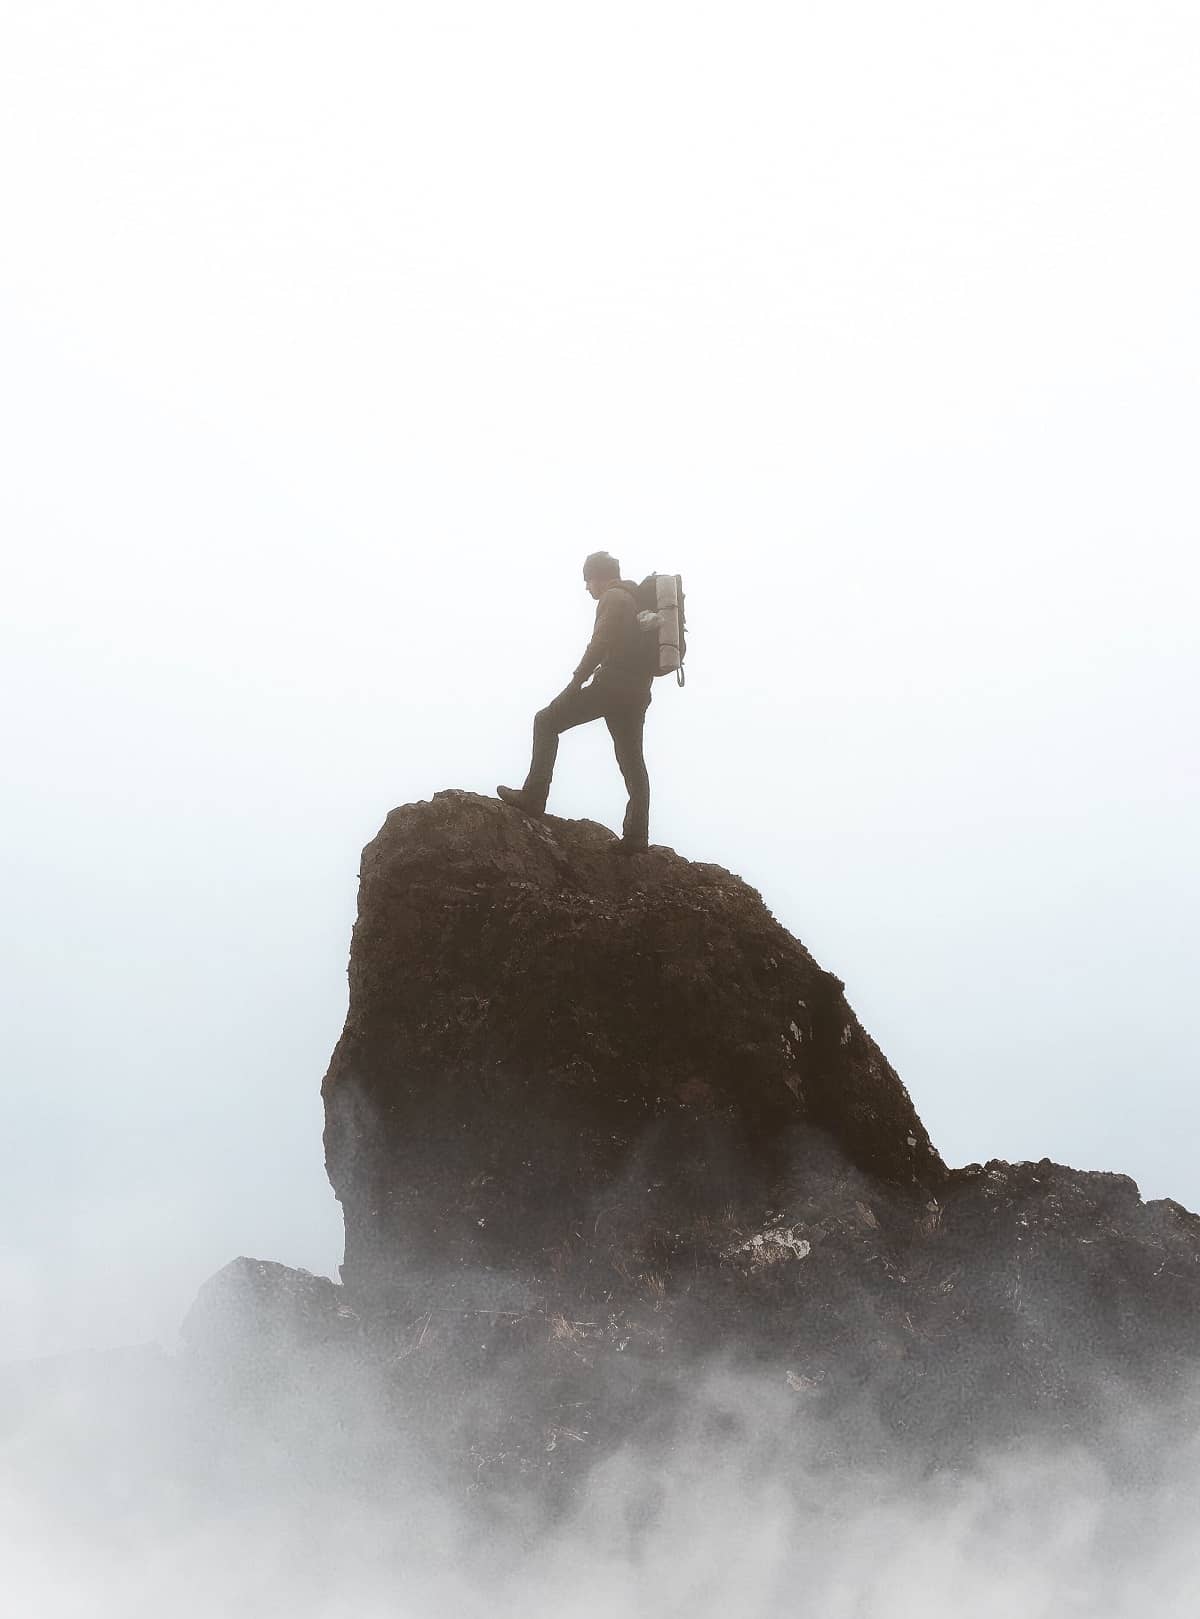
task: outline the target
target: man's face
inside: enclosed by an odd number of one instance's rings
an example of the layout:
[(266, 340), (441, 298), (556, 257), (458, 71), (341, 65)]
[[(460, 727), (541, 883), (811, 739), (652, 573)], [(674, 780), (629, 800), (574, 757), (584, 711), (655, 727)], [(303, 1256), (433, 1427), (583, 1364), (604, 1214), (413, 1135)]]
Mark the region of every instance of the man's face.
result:
[(603, 577), (584, 575), (585, 589), (594, 600), (598, 600), (611, 581)]

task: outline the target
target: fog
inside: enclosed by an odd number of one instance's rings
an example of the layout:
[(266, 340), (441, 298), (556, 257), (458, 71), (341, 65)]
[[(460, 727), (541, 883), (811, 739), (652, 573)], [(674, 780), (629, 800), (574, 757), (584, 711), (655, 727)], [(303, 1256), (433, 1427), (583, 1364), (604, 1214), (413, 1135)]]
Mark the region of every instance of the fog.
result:
[[(154, 1340), (167, 1342), (201, 1279), (238, 1251), (336, 1273), (342, 1233), (321, 1165), (318, 1083), (341, 1024), (358, 851), (395, 802), (521, 778), (532, 711), (563, 683), (590, 627), (578, 562), (605, 545), (634, 573), (682, 570), (692, 619), (688, 687), (657, 692), (648, 727), (655, 840), (742, 873), (847, 988), (949, 1161), (1042, 1156), (1132, 1173), (1147, 1192), (1197, 1205), (1196, 727), (1197, 129), (1195, 13), (1177, 4), (608, 6), (592, 14), (546, 5), (148, 7), (46, 0), (0, 22), (0, 334), (4, 907), (0, 962), (7, 1151), (0, 1217), (0, 1357)], [(972, 1514), (933, 1495), (892, 1502), (818, 1555), (885, 1538), (904, 1592), (903, 1536), (956, 1548), (939, 1566), (946, 1600), (977, 1565)], [(605, 736), (577, 733), (564, 745), (552, 809), (618, 824), (621, 799)], [(697, 1503), (683, 1503), (640, 1574), (595, 1563), (590, 1576), (648, 1604)], [(823, 1612), (908, 1612), (875, 1571), (827, 1599)], [(741, 1525), (791, 1568), (790, 1511), (769, 1498)], [(1019, 1606), (1059, 1554), (1055, 1515), (1039, 1523)], [(1086, 1475), (1052, 1498), (1093, 1523)], [(1160, 1554), (1161, 1612), (1181, 1588), (1170, 1548)], [(995, 1555), (1021, 1560), (1021, 1512)], [(563, 1564), (557, 1610), (582, 1602)]]
[(686, 1431), (669, 1455), (630, 1445), (600, 1464), (570, 1511), (553, 1513), (534, 1496), (455, 1493), (392, 1427), (381, 1445), (382, 1403), (367, 1383), (348, 1399), (343, 1368), (336, 1397), (322, 1401), (280, 1389), (258, 1414), (236, 1402), (214, 1428), (212, 1399), (166, 1398), (147, 1367), (112, 1366), (92, 1383), (63, 1381), (35, 1419), (5, 1430), (4, 1464), (20, 1463), (19, 1488), (0, 1470), (0, 1545), (10, 1606), (33, 1619), (142, 1619), (169, 1611), (182, 1619), (286, 1613), (305, 1619), (432, 1619), (436, 1616), (655, 1614), (811, 1616), (815, 1619), (952, 1619), (956, 1616), (1113, 1619), (1193, 1614), (1200, 1578), (1193, 1523), (1197, 1473), (1195, 1397), (1155, 1412), (1114, 1408), (1111, 1422), (1091, 1447), (1030, 1441), (939, 1471), (913, 1453), (907, 1464), (839, 1461), (837, 1433), (818, 1423), (796, 1425), (795, 1396), (778, 1380), (748, 1378), (716, 1365), (695, 1379)]

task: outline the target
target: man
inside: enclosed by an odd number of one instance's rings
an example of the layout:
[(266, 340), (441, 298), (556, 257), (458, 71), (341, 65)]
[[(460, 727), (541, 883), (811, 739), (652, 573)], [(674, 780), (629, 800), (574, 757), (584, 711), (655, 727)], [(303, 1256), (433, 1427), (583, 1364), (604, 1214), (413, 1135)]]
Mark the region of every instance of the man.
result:
[(567, 688), (535, 716), (531, 767), (521, 790), (501, 786), (496, 790), (502, 800), (535, 815), (544, 812), (562, 732), (603, 717), (608, 728), (629, 796), (619, 851), (635, 855), (648, 847), (649, 781), (643, 753), (644, 720), (651, 698), (651, 678), (637, 617), (636, 586), (620, 577), (620, 563), (605, 551), (588, 555), (583, 568), (584, 585), (597, 604), (594, 632)]

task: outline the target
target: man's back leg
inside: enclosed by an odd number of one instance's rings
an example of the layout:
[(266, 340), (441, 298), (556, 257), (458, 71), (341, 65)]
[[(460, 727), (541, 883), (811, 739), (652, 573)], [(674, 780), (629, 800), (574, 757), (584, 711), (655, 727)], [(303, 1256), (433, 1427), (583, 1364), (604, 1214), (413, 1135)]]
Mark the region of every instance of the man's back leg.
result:
[(640, 695), (627, 702), (611, 706), (605, 716), (617, 759), (629, 796), (624, 818), (621, 845), (624, 852), (635, 853), (644, 850), (648, 845), (650, 790), (649, 778), (644, 756), (644, 725), (649, 702), (649, 695), (643, 699)]

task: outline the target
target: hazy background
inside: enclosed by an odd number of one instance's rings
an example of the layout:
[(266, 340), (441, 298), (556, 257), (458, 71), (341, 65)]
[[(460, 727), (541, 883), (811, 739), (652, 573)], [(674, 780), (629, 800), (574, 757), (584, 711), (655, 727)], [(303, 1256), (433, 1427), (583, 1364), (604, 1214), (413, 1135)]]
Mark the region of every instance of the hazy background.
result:
[[(648, 728), (654, 839), (743, 873), (831, 970), (902, 1075), (947, 1159), (1042, 1156), (1134, 1174), (1146, 1193), (1200, 1205), (1196, 906), (1199, 319), (1200, 16), (1186, 3), (798, 4), (142, 4), (39, 1), (0, 22), (0, 636), (4, 1169), (0, 1184), (0, 1355), (169, 1335), (202, 1278), (240, 1251), (334, 1272), (341, 1224), (321, 1166), (318, 1084), (342, 1021), (358, 852), (392, 805), (453, 785), (484, 791), (524, 773), (530, 713), (566, 679), (590, 628), (578, 563), (603, 544), (633, 572), (683, 571), (693, 638), (687, 691), (660, 682)], [(552, 809), (618, 824), (622, 797), (606, 734), (596, 727), (565, 742)]]

